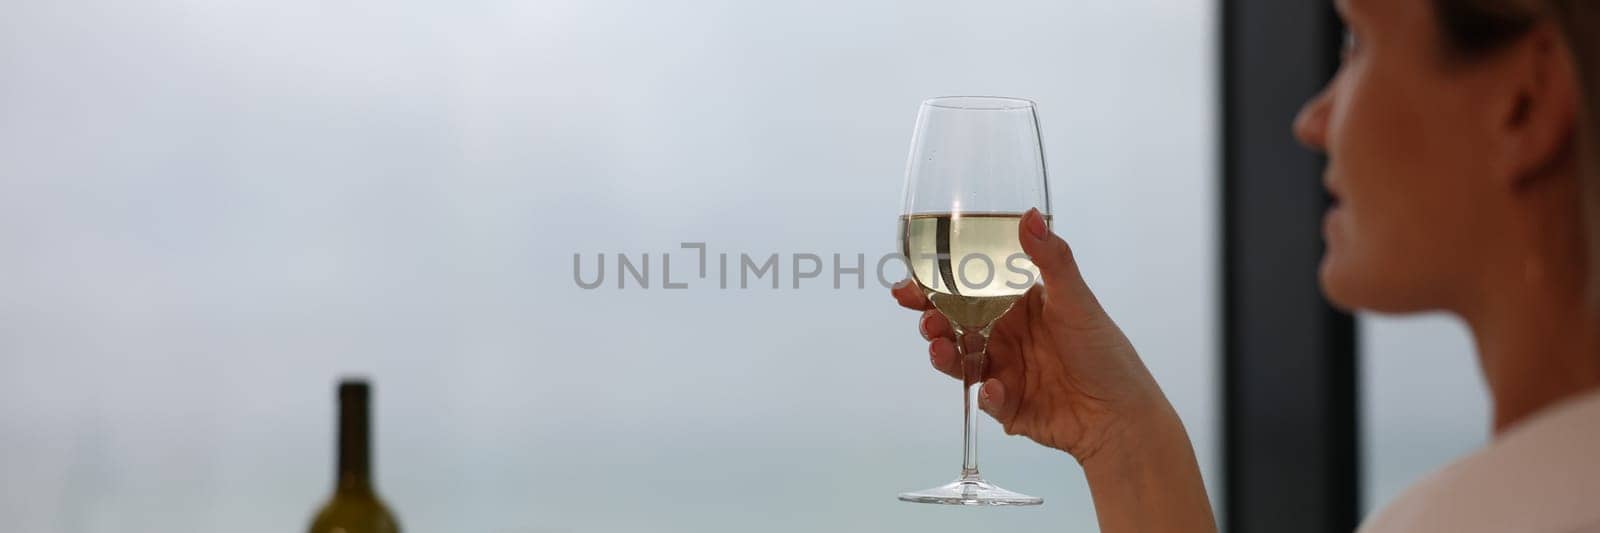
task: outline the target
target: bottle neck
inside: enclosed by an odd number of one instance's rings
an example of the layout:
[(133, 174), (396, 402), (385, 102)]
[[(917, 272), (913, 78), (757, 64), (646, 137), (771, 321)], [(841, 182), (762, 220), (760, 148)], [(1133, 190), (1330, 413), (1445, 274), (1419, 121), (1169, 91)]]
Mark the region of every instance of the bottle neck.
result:
[(352, 391), (341, 391), (339, 418), (337, 476), (337, 487), (339, 491), (370, 491), (372, 484), (372, 477), (370, 455), (371, 442), (368, 398), (365, 389), (358, 392)]

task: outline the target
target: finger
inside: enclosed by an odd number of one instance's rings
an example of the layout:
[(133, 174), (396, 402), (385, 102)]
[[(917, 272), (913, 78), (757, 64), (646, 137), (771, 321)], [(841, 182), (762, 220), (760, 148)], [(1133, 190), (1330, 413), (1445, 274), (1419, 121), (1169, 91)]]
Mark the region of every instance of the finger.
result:
[(938, 338), (954, 338), (954, 331), (946, 317), (941, 313), (936, 310), (929, 310), (924, 312), (919, 322), (919, 329), (921, 334), (925, 340), (932, 340)]
[(979, 408), (1006, 426), (1010, 413), (1007, 404), (1007, 392), (1003, 382), (998, 379), (992, 378), (984, 381), (979, 394)]
[(906, 279), (896, 284), (891, 288), (891, 292), (894, 297), (901, 306), (914, 310), (925, 311), (933, 308), (920, 288), (910, 279)]
[(930, 361), (935, 369), (953, 378), (961, 379), (960, 357), (953, 340), (941, 337), (933, 340), (929, 347)]
[(1098, 304), (1082, 276), (1069, 245), (1062, 239), (1050, 231), (1042, 214), (1036, 209), (1030, 209), (1024, 216), (1019, 228), (1019, 239), (1024, 251), (1036, 266), (1042, 276), (1046, 293), (1052, 300), (1097, 308)]

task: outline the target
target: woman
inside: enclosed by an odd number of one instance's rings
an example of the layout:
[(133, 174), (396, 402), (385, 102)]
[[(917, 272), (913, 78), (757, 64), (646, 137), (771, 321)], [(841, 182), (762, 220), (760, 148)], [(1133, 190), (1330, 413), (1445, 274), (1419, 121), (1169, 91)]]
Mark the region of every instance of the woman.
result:
[[(1585, 228), (1581, 177), (1598, 171), (1592, 113), (1600, 109), (1593, 43), (1596, 2), (1589, 0), (1369, 0), (1338, 0), (1350, 36), (1339, 73), (1301, 112), (1293, 131), (1305, 145), (1329, 155), (1324, 182), (1337, 201), (1324, 220), (1327, 250), (1318, 275), (1325, 294), (1340, 307), (1381, 312), (1447, 311), (1461, 317), (1474, 332), (1480, 365), (1493, 400), (1493, 442), (1414, 486), (1364, 524), (1361, 531), (1576, 531), (1600, 526), (1600, 307), (1585, 298), (1590, 261)], [(1085, 470), (1103, 531), (1211, 531), (1215, 526), (1193, 452), (1181, 422), (1130, 344), (1081, 278), (1068, 246), (1033, 212), (1025, 217), (1019, 238), (1045, 280), (997, 324), (980, 405), (1008, 431), (1073, 455)], [(955, 376), (960, 372), (951, 329), (912, 283), (893, 290), (900, 304), (924, 312), (919, 325), (937, 369)]]

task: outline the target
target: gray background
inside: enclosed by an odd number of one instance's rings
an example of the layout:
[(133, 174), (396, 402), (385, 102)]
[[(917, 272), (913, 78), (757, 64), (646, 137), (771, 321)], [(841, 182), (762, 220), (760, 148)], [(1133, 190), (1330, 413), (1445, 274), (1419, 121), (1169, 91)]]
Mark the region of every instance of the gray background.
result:
[[(1184, 418), (1217, 498), (1214, 6), (1199, 0), (932, 2), (539, 1), (535, 2), (9, 2), (0, 21), (0, 394), (0, 519), (9, 532), (296, 531), (330, 490), (334, 380), (347, 373), (376, 379), (379, 486), (410, 531), (1092, 531), (1090, 498), (1073, 460), (986, 427), (982, 464), (994, 480), (1048, 499), (1043, 509), (991, 512), (897, 504), (893, 493), (946, 481), (958, 467), (958, 387), (929, 370), (912, 314), (897, 309), (881, 288), (833, 290), (827, 277), (780, 290), (721, 290), (703, 279), (680, 291), (660, 290), (660, 254), (673, 252), (675, 281), (694, 271), (680, 241), (706, 241), (712, 253), (877, 255), (891, 250), (907, 144), (918, 100), (941, 94), (1006, 94), (1040, 101), (1059, 231), (1072, 241), (1094, 287), (1149, 362)], [(1381, 494), (1478, 436), (1473, 383), (1440, 376), (1426, 395), (1389, 391), (1434, 361), (1409, 352), (1366, 367)], [(652, 288), (580, 290), (573, 281), (572, 254), (652, 254)], [(1391, 353), (1437, 348), (1431, 332), (1367, 327), (1364, 346)], [(1454, 364), (1464, 354), (1424, 354)]]
[(1485, 443), (1489, 435), (1490, 412), (1487, 394), (1476, 359), (1473, 341), (1463, 323), (1454, 318), (1438, 314), (1398, 317), (1366, 314), (1361, 316), (1359, 346), (1361, 352), (1362, 421), (1364, 502), (1368, 510), (1375, 509), (1433, 470)]

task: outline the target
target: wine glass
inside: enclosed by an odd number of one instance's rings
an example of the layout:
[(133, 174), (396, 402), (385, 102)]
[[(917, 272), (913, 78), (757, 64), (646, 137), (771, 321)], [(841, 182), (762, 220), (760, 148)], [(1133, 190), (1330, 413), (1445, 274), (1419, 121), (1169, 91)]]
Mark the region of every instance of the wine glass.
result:
[(1035, 103), (1021, 98), (959, 96), (935, 98), (922, 102), (908, 156), (903, 215), (900, 220), (900, 244), (914, 280), (954, 329), (963, 372), (963, 462), (960, 477), (954, 482), (925, 490), (899, 494), (902, 501), (959, 505), (1002, 506), (1040, 505), (1043, 499), (1006, 490), (984, 480), (979, 473), (976, 448), (977, 396), (984, 377), (988, 339), (994, 325), (1026, 292), (1038, 277), (1037, 269), (1023, 252), (1017, 235), (1022, 215), (1034, 207), (1049, 220), (1049, 196)]

